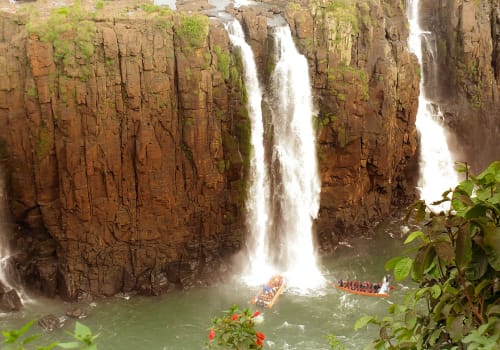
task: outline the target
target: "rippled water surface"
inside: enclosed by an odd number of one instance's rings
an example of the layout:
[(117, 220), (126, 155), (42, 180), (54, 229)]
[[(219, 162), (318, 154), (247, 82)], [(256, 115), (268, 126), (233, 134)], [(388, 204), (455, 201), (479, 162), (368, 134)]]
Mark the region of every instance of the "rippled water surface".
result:
[[(400, 233), (400, 223), (393, 222), (380, 226), (373, 238), (360, 238), (340, 246), (332, 256), (322, 259), (321, 266), (328, 282), (326, 286), (307, 295), (298, 295), (287, 289), (271, 310), (263, 309), (264, 321), (257, 328), (266, 335), (265, 349), (289, 349), (312, 350), (329, 349), (326, 335), (332, 333), (339, 337), (349, 349), (360, 348), (376, 335), (376, 328), (355, 332), (353, 327), (356, 320), (364, 314), (384, 315), (390, 302), (401, 300), (407, 287), (396, 283), (397, 290), (387, 299), (346, 294), (333, 288), (330, 283), (337, 279), (356, 278), (364, 280), (379, 281), (384, 274), (384, 262), (399, 253), (402, 246), (401, 239), (390, 237)], [(96, 306), (78, 305), (89, 310), (89, 316), (82, 322), (90, 327), (94, 333), (99, 333), (98, 346), (99, 350), (132, 350), (203, 349), (207, 336), (211, 318), (219, 315), (233, 304), (254, 309), (248, 302), (257, 291), (254, 287), (248, 287), (236, 281), (235, 282), (208, 288), (200, 288), (172, 293), (158, 297), (133, 297), (128, 300), (113, 298), (97, 301)], [(39, 300), (28, 304), (22, 312), (14, 314), (3, 314), (0, 318), (0, 329), (18, 327), (27, 321), (50, 313), (61, 315), (73, 305), (51, 300)], [(67, 340), (68, 336), (64, 331), (73, 329), (73, 321), (69, 321), (64, 329), (43, 336), (46, 345), (52, 339)], [(33, 330), (40, 331), (37, 325)]]

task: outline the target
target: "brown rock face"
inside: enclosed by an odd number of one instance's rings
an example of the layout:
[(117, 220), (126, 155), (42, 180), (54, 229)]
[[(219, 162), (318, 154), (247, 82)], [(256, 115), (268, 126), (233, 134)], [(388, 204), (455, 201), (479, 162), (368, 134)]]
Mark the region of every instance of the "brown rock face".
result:
[(21, 309), (23, 305), (19, 295), (14, 289), (7, 289), (0, 281), (0, 311), (5, 312), (17, 311)]
[[(243, 212), (248, 161), (251, 150), (241, 63), (237, 56), (230, 54), (229, 40), (222, 24), (202, 16), (177, 13), (142, 13), (138, 8), (134, 16), (73, 21), (71, 16), (54, 23), (65, 23), (54, 36), (47, 28), (26, 24), (27, 18), (0, 14), (0, 157), (8, 172), (10, 209), (18, 226), (16, 259), (25, 283), (49, 295), (59, 294), (71, 299), (136, 291), (145, 294), (158, 294), (174, 286), (187, 287), (211, 279), (227, 268), (224, 262), (240, 249), (245, 234)], [(320, 216), (317, 222), (318, 240), (323, 251), (329, 251), (342, 236), (353, 235), (405, 203), (413, 196), (411, 174), (416, 146), (415, 118), (418, 92), (417, 60), (408, 53), (406, 21), (399, 1), (353, 6), (346, 17), (319, 3), (288, 6), (286, 14), (300, 50), (308, 57), (318, 113), (317, 131), (322, 187)], [(255, 54), (263, 82), (273, 69), (271, 28), (267, 26), (269, 14), (253, 10), (237, 10)]]
[(455, 135), (452, 140), (457, 160), (470, 162), (475, 171), (480, 171), (490, 162), (498, 159), (500, 152), (500, 145), (497, 141), (500, 130), (500, 5), (497, 0), (483, 1), (449, 0), (422, 0), (421, 9), (421, 27), (434, 33), (432, 44), (435, 48), (435, 62), (428, 55), (424, 66), (426, 75), (426, 86), (443, 108), (446, 122)]
[[(2, 14), (0, 30), (0, 138), (7, 156), (11, 205), (14, 218), (21, 228), (17, 239), (18, 247), (29, 255), (22, 255), (24, 279), (50, 296), (59, 293), (71, 299), (92, 295), (109, 295), (136, 290), (146, 294), (156, 294), (174, 285), (189, 286), (208, 277), (214, 269), (219, 268), (224, 257), (238, 250), (242, 234), (240, 210), (245, 171), (243, 160), (248, 147), (239, 141), (247, 119), (240, 97), (238, 68), (230, 62), (227, 34), (220, 23), (209, 23), (205, 16), (175, 16), (91, 22), (89, 26), (92, 53), (87, 55), (85, 47), (75, 44), (72, 30), (61, 33), (65, 42), (48, 42), (44, 32), (35, 32), (28, 37), (22, 19)], [(233, 73), (231, 82), (227, 73), (231, 68)]]

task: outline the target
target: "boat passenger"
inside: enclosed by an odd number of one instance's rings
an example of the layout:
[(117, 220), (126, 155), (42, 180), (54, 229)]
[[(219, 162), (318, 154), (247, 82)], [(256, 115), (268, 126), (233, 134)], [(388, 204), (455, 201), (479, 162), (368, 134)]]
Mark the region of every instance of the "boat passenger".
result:
[(378, 291), (378, 294), (385, 294), (389, 293), (390, 289), (390, 275), (386, 275), (388, 276), (384, 276), (382, 284)]
[(264, 294), (272, 293), (272, 289), (269, 285), (265, 284), (264, 283), (263, 288)]

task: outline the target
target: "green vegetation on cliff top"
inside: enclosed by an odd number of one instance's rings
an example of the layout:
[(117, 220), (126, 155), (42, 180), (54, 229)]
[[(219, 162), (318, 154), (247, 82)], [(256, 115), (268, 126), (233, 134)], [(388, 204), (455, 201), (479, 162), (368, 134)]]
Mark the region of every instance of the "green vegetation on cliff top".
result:
[(77, 57), (82, 57), (84, 65), (87, 65), (94, 53), (94, 46), (93, 41), (96, 31), (96, 27), (94, 21), (88, 17), (88, 13), (85, 11), (78, 0), (72, 6), (62, 7), (53, 9), (48, 19), (42, 19), (36, 16), (36, 13), (31, 13), (27, 25), (27, 30), (30, 35), (38, 35), (41, 41), (45, 42), (49, 42), (53, 45), (54, 53), (54, 57), (57, 62), (67, 65), (71, 63)]

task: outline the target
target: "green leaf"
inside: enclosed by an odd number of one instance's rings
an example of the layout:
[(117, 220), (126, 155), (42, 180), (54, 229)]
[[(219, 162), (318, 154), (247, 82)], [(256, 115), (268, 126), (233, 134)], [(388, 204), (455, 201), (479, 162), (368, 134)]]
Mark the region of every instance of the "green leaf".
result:
[(395, 267), (397, 263), (405, 257), (401, 256), (396, 257), (392, 258), (386, 262), (384, 267), (386, 271), (390, 271), (391, 270)]
[(413, 329), (417, 323), (417, 318), (414, 310), (408, 310), (405, 315), (405, 321), (407, 329)]
[(481, 204), (476, 204), (468, 209), (465, 213), (465, 218), (469, 219), (481, 217), (484, 217), (488, 208)]
[(492, 304), (488, 306), (486, 313), (487, 316), (490, 317), (494, 315), (500, 315), (500, 305), (496, 305)]
[(417, 281), (421, 281), (423, 277), (425, 272), (431, 267), (435, 256), (435, 251), (433, 245), (427, 245), (420, 248), (415, 258), (413, 265), (413, 276)]
[(454, 251), (452, 245), (448, 242), (437, 242), (434, 244), (434, 248), (438, 257), (446, 263), (448, 264), (453, 261), (454, 255)]
[(474, 182), (471, 180), (465, 180), (461, 182), (456, 188), (460, 189), (461, 193), (468, 195), (469, 197), (472, 196), (473, 191), (474, 187)]
[(75, 325), (74, 335), (79, 338), (83, 339), (84, 338), (92, 335), (90, 328), (79, 322), (76, 322)]
[(28, 322), (16, 332), (18, 336), (22, 336), (25, 333), (31, 328), (35, 321), (33, 320), (32, 320)]
[(36, 335), (32, 335), (28, 337), (23, 340), (23, 344), (27, 344), (37, 339), (42, 335), (38, 334), (34, 334)]
[(474, 289), (474, 296), (477, 297), (480, 295), (484, 288), (490, 286), (492, 282), (488, 279), (483, 279)]
[(472, 256), (471, 260), (468, 265), (463, 269), (467, 279), (474, 281), (479, 279), (484, 276), (487, 270), (488, 266), (488, 261), (487, 257), (482, 249), (478, 246), (474, 244), (472, 251)]
[(60, 343), (56, 346), (66, 349), (74, 349), (79, 347), (79, 343), (77, 342), (68, 342), (64, 343)]
[(441, 290), (441, 286), (437, 284), (435, 284), (430, 288), (432, 293), (432, 298), (435, 299), (439, 298), (439, 295), (440, 297), (442, 291)]
[(396, 281), (400, 281), (406, 278), (411, 270), (413, 262), (414, 261), (410, 258), (406, 257), (398, 261), (394, 267), (394, 274)]
[(411, 233), (410, 234), (406, 239), (404, 242), (404, 244), (407, 244), (411, 242), (417, 238), (420, 237), (426, 243), (427, 243), (425, 239), (424, 233), (421, 231), (415, 231)]
[(485, 249), (487, 253), (488, 257), (488, 261), (491, 266), (496, 270), (494, 271), (500, 271), (500, 227), (496, 227), (496, 225), (490, 222), (483, 228), (484, 242)]
[(448, 331), (452, 340), (455, 342), (459, 342), (463, 337), (463, 321), (464, 317), (460, 315), (456, 317), (454, 316), (448, 316), (446, 320), (446, 328)]
[(355, 323), (354, 328), (356, 331), (364, 327), (368, 324), (371, 323), (375, 323), (376, 319), (372, 316), (362, 316), (362, 317), (358, 319)]
[(467, 225), (459, 228), (457, 235), (455, 253), (456, 263), (458, 267), (462, 268), (466, 267), (472, 258), (472, 243), (471, 238), (469, 232), (469, 225)]
[(442, 332), (443, 331), (439, 328), (438, 328), (434, 330), (429, 338), (429, 345), (431, 345), (431, 346), (435, 344), (437, 339), (438, 339)]

